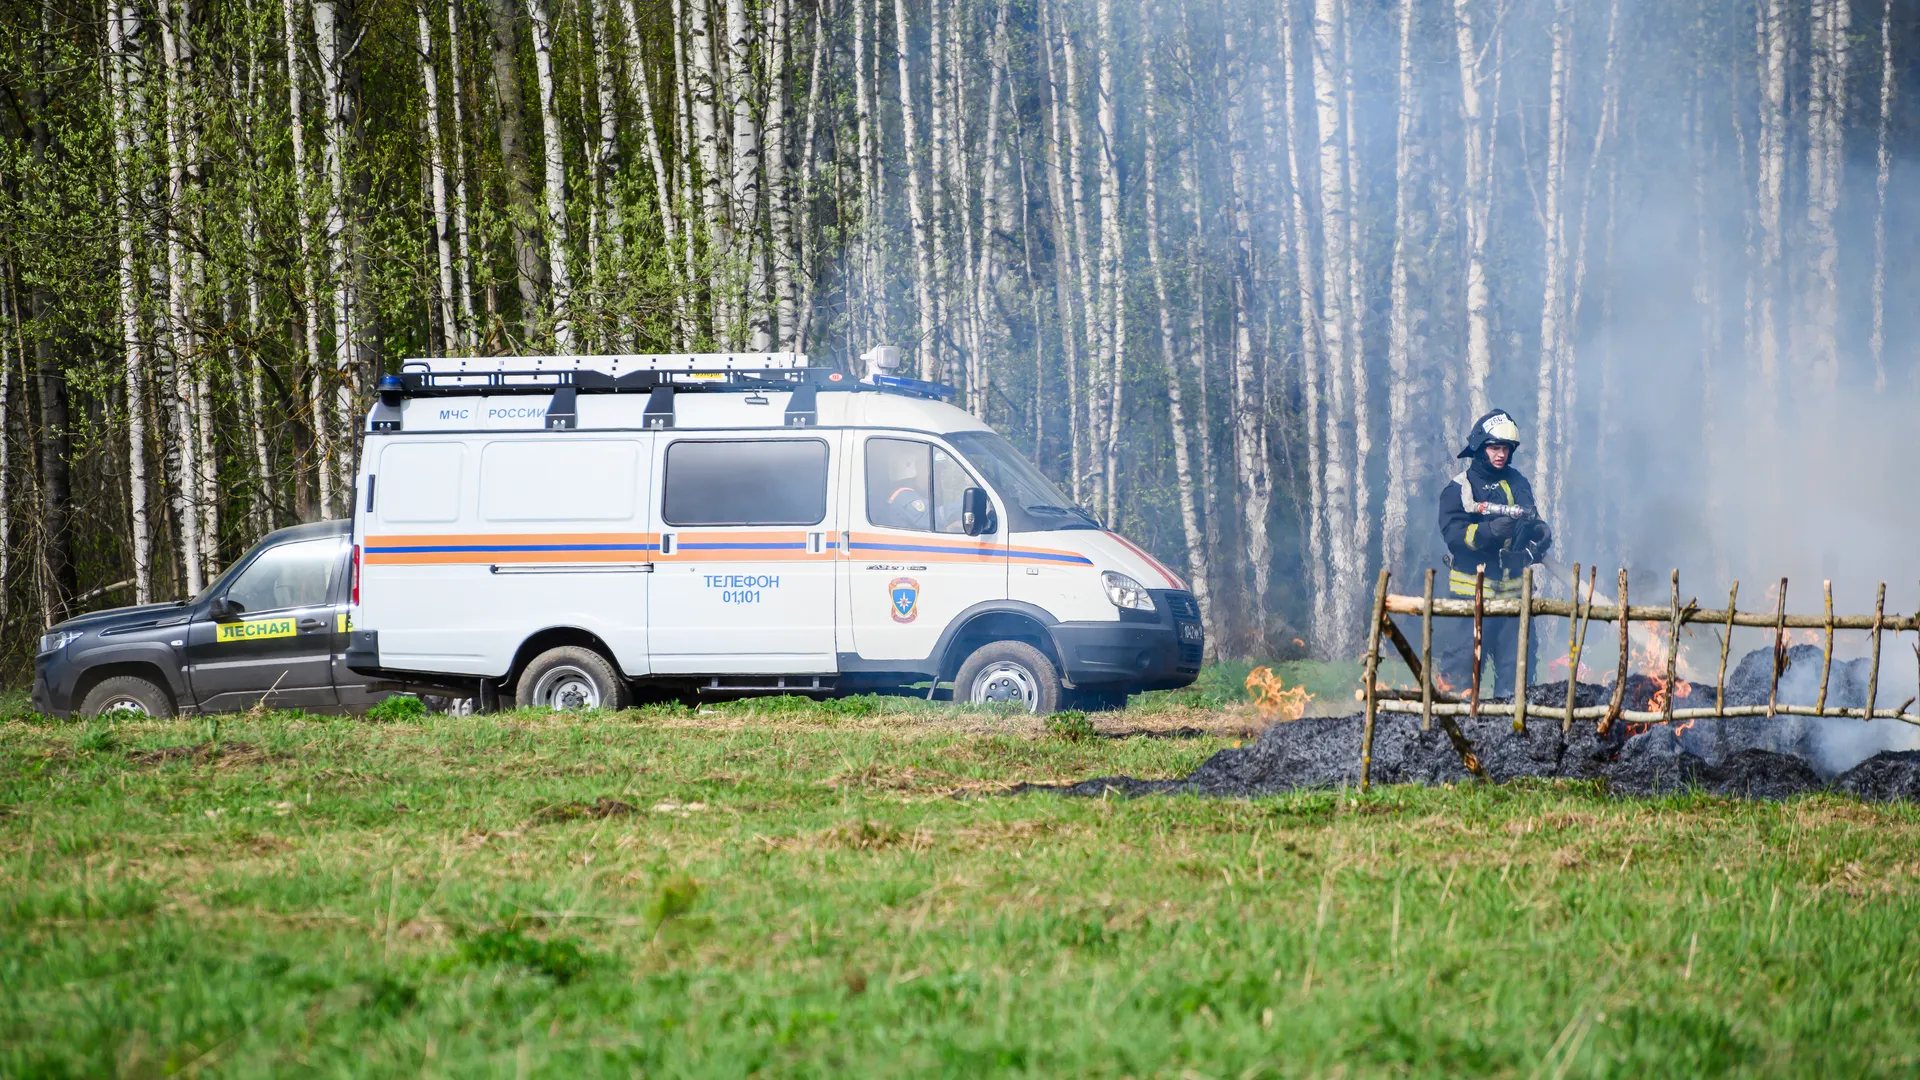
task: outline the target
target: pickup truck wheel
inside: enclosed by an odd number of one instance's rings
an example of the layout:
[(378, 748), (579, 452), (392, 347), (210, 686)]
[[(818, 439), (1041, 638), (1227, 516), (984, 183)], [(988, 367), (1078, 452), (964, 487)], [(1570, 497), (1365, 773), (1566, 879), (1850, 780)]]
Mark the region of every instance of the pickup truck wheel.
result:
[(520, 707), (537, 707), (558, 710), (589, 709), (619, 709), (626, 705), (625, 685), (610, 661), (593, 650), (577, 646), (563, 646), (544, 651), (529, 663), (517, 682), (515, 703)]
[(979, 704), (1000, 703), (1018, 703), (1029, 713), (1048, 715), (1058, 710), (1061, 694), (1061, 682), (1052, 661), (1034, 646), (1018, 641), (1000, 641), (984, 645), (968, 656), (954, 678), (954, 700)]
[(96, 716), (117, 712), (162, 718), (174, 716), (175, 710), (171, 697), (164, 689), (147, 679), (137, 676), (122, 675), (106, 678), (92, 688), (84, 697), (77, 712), (83, 715)]

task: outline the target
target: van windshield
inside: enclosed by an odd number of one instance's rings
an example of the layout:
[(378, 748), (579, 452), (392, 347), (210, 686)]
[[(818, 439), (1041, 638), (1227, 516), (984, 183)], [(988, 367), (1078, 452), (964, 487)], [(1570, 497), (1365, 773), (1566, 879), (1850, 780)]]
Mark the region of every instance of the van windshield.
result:
[(994, 488), (1008, 508), (1009, 527), (1015, 531), (1036, 531), (1102, 528), (1097, 519), (1079, 507), (1002, 436), (994, 432), (966, 431), (944, 436)]

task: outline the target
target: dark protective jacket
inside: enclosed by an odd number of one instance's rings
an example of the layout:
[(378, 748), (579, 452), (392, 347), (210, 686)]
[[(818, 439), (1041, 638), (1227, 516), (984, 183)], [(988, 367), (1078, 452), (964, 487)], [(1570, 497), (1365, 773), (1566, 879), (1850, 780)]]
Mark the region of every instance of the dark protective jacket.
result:
[(1485, 568), (1488, 597), (1519, 597), (1521, 571), (1544, 553), (1551, 539), (1534, 543), (1530, 552), (1517, 549), (1516, 538), (1498, 542), (1487, 534), (1487, 524), (1501, 515), (1482, 512), (1482, 504), (1510, 504), (1537, 511), (1534, 494), (1527, 478), (1511, 465), (1495, 471), (1483, 455), (1476, 455), (1465, 471), (1451, 478), (1438, 496), (1438, 521), (1451, 561), (1448, 590), (1456, 596), (1472, 597), (1476, 571)]

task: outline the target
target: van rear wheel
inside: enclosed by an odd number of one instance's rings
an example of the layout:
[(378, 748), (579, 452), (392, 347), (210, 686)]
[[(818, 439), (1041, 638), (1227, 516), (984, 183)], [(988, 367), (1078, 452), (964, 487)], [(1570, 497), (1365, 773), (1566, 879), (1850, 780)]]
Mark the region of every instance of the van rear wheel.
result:
[(520, 707), (535, 707), (559, 710), (624, 708), (626, 701), (626, 687), (612, 663), (594, 650), (577, 646), (563, 646), (547, 650), (535, 657), (521, 674), (516, 685), (516, 704)]
[(1018, 703), (1031, 713), (1045, 716), (1059, 710), (1062, 688), (1057, 670), (1050, 659), (1038, 648), (1021, 641), (998, 641), (982, 646), (967, 657), (956, 674), (954, 682), (954, 700), (979, 704)]

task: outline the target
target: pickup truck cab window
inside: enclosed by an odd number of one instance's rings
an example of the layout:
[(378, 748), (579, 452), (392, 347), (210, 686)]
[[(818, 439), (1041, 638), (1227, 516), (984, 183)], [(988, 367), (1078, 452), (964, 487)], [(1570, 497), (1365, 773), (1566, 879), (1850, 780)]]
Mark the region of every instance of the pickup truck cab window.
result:
[(244, 569), (228, 588), (226, 594), (229, 603), (241, 612), (256, 613), (327, 604), (346, 538), (329, 538), (284, 544), (269, 548)]

